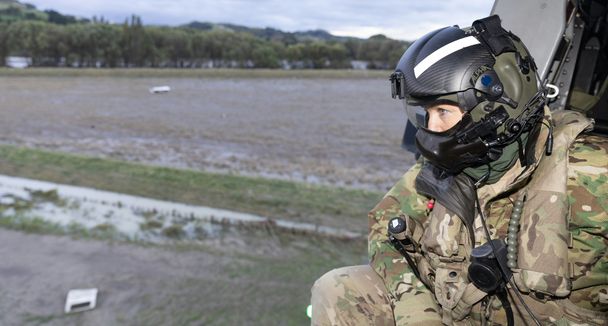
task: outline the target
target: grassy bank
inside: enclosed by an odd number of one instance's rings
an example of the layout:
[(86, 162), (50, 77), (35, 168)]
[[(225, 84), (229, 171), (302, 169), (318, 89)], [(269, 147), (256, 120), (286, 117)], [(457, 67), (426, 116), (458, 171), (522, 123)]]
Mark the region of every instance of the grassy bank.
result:
[(232, 210), (275, 218), (314, 223), (330, 226), (342, 227), (363, 233), (367, 226), (366, 214), (381, 197), (382, 193), (357, 190), (316, 186), (303, 183), (230, 175), (213, 174), (197, 171), (151, 166), (126, 162), (3, 145), (0, 149), (0, 174), (29, 178), (129, 194), (157, 199)]
[(380, 70), (341, 70), (321, 69), (292, 70), (270, 69), (186, 69), (164, 68), (130, 68), (132, 69), (120, 68), (113, 69), (107, 68), (98, 69), (90, 68), (36, 68), (18, 69), (0, 68), (0, 76), (5, 77), (113, 77), (136, 78), (166, 78), (170, 77), (175, 78), (327, 78), (331, 79), (350, 78), (360, 79), (361, 78), (388, 78), (390, 71)]

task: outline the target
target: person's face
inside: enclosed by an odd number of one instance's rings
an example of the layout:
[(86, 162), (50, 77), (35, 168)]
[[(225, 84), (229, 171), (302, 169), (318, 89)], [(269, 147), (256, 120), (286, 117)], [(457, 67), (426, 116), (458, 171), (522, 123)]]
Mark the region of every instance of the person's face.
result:
[(427, 128), (428, 129), (435, 132), (442, 132), (447, 130), (451, 128), (459, 122), (462, 118), (464, 113), (458, 106), (450, 104), (437, 104), (429, 106), (425, 109), (428, 117)]

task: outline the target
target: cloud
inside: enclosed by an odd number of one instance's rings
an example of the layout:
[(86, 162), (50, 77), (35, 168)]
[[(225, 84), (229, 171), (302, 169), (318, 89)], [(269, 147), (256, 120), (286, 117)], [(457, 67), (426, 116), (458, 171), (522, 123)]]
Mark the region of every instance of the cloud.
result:
[(386, 0), (380, 1), (358, 0), (314, 0), (289, 2), (280, 0), (198, 0), (86, 0), (27, 0), (41, 9), (53, 9), (64, 13), (83, 17), (102, 16), (114, 22), (121, 22), (132, 14), (139, 15), (146, 24), (170, 25), (179, 25), (194, 21), (224, 22), (256, 27), (272, 27), (288, 31), (297, 31), (315, 29), (324, 29), (336, 34), (363, 37), (368, 37), (375, 34), (384, 34), (393, 38), (412, 40), (430, 31), (440, 27), (457, 24), (462, 26), (469, 25), (475, 19), (489, 15), (493, 0), (428, 0), (424, 1), (410, 0)]

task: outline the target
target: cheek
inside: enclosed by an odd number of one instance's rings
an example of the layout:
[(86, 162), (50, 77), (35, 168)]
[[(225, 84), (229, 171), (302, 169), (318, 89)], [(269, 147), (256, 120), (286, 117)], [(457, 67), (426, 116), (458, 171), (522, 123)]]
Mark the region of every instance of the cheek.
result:
[(448, 129), (454, 126), (459, 122), (462, 120), (463, 114), (460, 112), (451, 112), (449, 115), (445, 116), (445, 117), (444, 121)]
[(462, 119), (462, 115), (454, 114), (455, 115), (451, 115), (448, 122), (450, 124), (450, 128), (451, 127), (455, 125)]

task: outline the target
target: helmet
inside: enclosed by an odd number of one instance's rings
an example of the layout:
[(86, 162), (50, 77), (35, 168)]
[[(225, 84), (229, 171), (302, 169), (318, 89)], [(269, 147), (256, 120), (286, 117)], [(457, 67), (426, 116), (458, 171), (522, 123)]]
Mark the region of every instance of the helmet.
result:
[[(409, 119), (418, 129), (416, 136), (416, 146), (424, 158), (434, 166), (450, 174), (457, 174), (466, 168), (487, 165), (502, 158), (514, 163), (513, 157), (504, 157), (506, 147), (516, 142), (521, 145), (521, 140), (542, 120), (546, 94), (544, 87), (540, 87), (533, 59), (519, 38), (501, 27), (499, 17), (495, 15), (474, 22), (472, 27), (462, 29), (457, 26), (446, 27), (429, 33), (416, 41), (405, 51), (390, 79), (393, 98), (402, 99)], [(462, 120), (446, 131), (438, 132), (427, 129), (425, 107), (437, 103), (457, 104), (464, 113)]]

